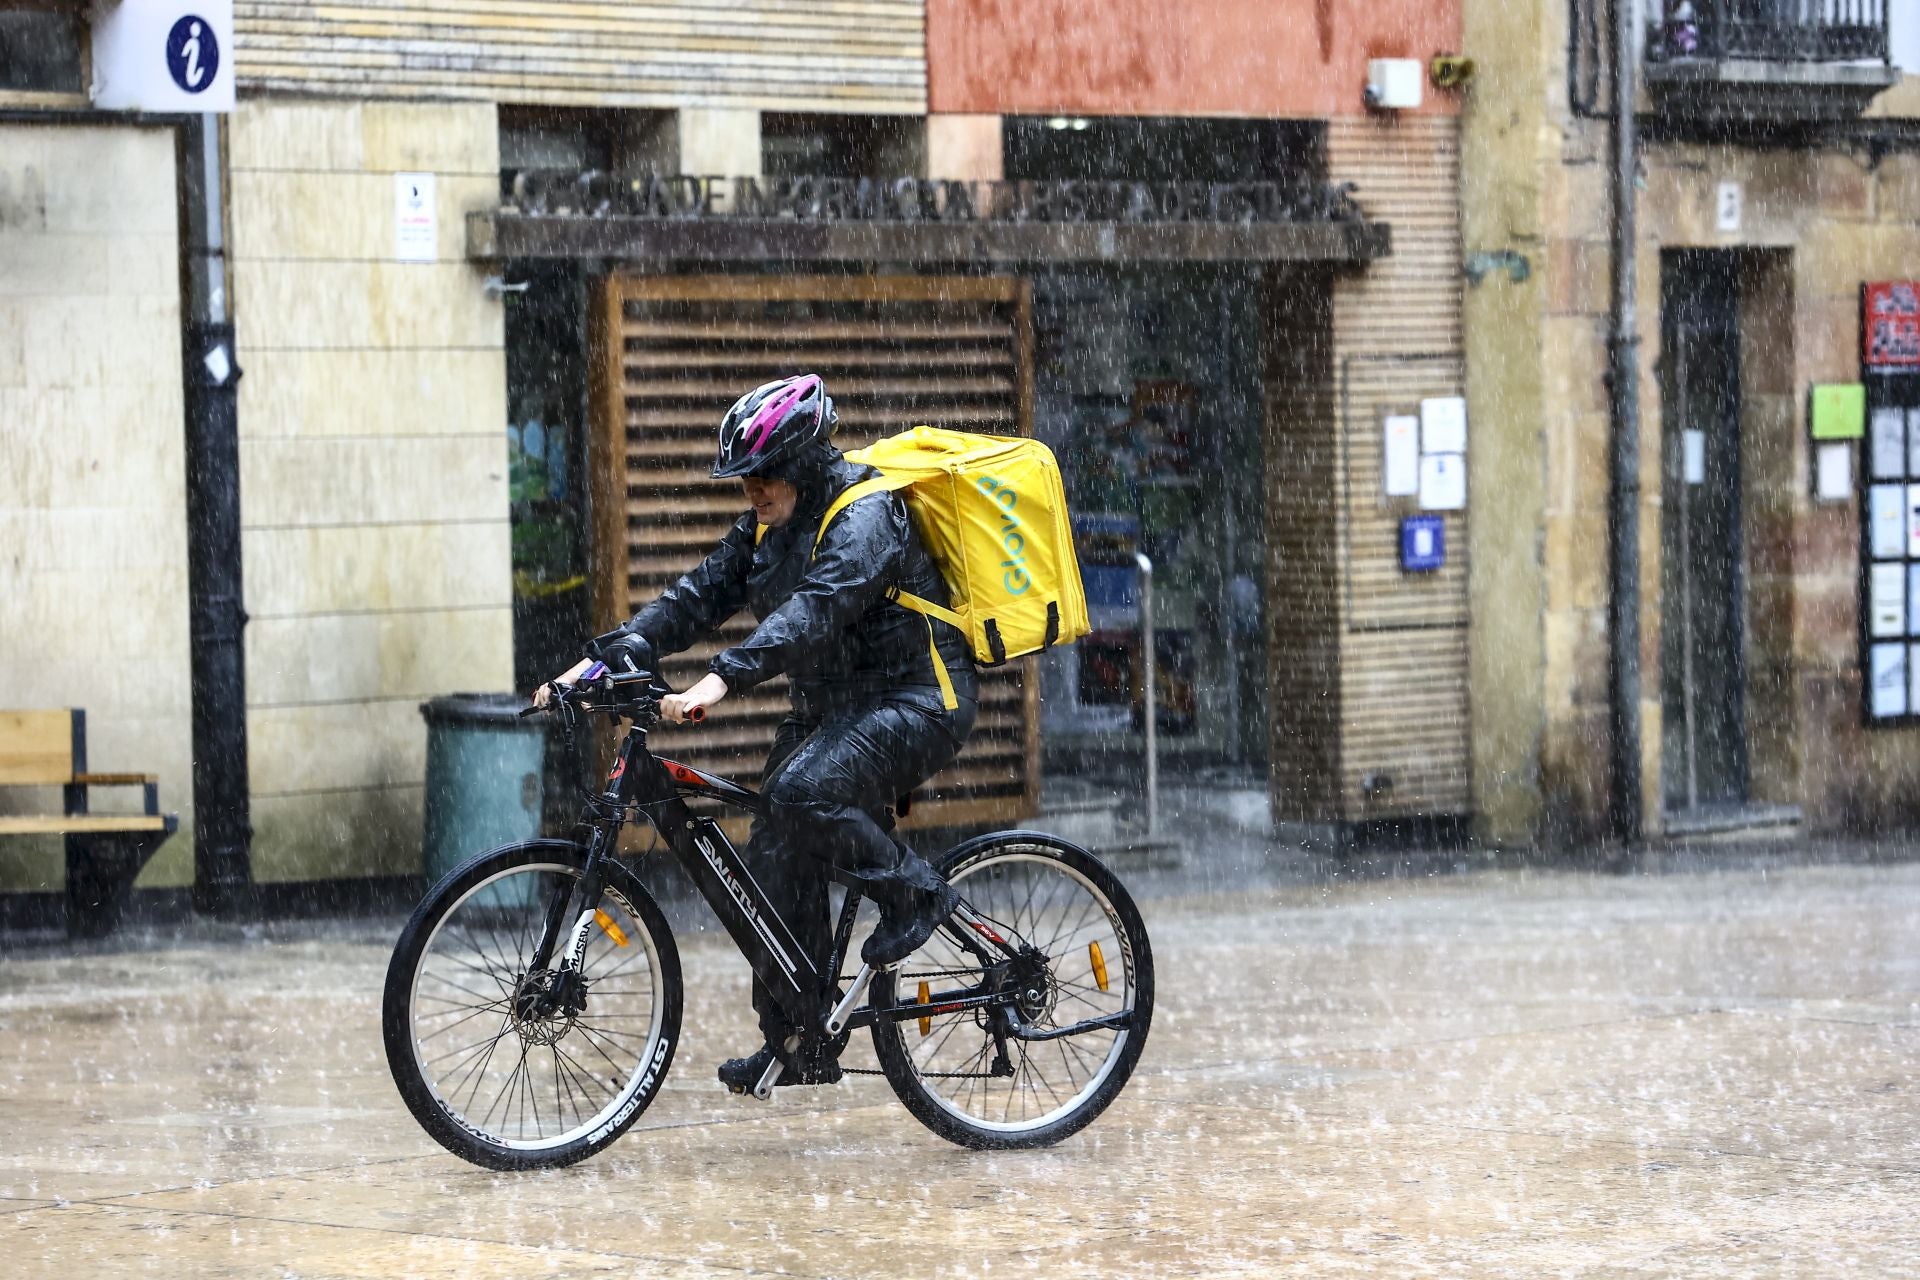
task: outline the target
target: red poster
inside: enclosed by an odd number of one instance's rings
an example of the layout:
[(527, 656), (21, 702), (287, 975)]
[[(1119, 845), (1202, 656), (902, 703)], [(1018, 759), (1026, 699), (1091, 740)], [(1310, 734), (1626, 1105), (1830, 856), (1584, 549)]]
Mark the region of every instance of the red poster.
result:
[(1863, 328), (1864, 362), (1871, 367), (1920, 367), (1920, 282), (1871, 282), (1865, 285), (1865, 310)]

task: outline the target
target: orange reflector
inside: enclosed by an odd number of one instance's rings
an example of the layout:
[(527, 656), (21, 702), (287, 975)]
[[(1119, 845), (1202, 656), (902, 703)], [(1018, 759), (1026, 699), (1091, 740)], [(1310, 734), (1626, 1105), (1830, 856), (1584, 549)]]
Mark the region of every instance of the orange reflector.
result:
[(1089, 943), (1089, 956), (1095, 981), (1100, 991), (1105, 992), (1109, 991), (1109, 976), (1103, 953), (1098, 941)]
[(619, 947), (623, 948), (629, 945), (629, 939), (625, 933), (603, 909), (596, 909), (595, 918), (600, 926), (615, 943)]
[[(917, 998), (917, 1003), (923, 1005), (930, 1004), (930, 987), (927, 981), (923, 980), (918, 983)], [(918, 1020), (921, 1037), (925, 1037), (930, 1034), (932, 1019), (926, 1015)]]

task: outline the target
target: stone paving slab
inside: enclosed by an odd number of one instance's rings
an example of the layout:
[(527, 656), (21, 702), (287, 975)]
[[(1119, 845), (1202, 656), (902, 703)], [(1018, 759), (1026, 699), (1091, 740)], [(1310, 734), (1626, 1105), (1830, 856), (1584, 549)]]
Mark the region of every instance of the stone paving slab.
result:
[[(463, 1165), (421, 1134), (395, 1096), (378, 1043), (378, 993), (393, 923), (197, 935), (189, 946), (138, 939), (90, 953), (13, 954), (0, 967), (0, 1130), (0, 1276), (428, 1276), (783, 1275), (825, 1277), (1414, 1275), (1920, 1275), (1920, 942), (1920, 867), (1774, 867), (1616, 879), (1523, 872), (1161, 898), (1147, 904), (1161, 999), (1141, 1072), (1107, 1114), (1084, 1134), (1044, 1152), (969, 1154), (927, 1134), (872, 1077), (756, 1103), (720, 1092), (711, 1065), (752, 1045), (745, 965), (711, 933), (681, 939), (689, 1005), (672, 1075), (641, 1122), (607, 1153), (567, 1170), (508, 1176)], [(871, 1050), (857, 1040), (847, 1062), (871, 1067)]]

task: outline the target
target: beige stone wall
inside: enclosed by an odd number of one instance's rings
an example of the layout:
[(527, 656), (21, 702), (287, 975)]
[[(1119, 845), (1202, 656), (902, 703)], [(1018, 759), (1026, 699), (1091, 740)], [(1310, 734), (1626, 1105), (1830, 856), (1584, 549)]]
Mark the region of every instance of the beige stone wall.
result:
[[(1606, 394), (1610, 201), (1605, 122), (1573, 119), (1566, 104), (1564, 7), (1543, 6), (1529, 23), (1495, 0), (1467, 4), (1467, 46), (1480, 64), (1464, 122), (1463, 191), (1467, 254), (1514, 252), (1528, 260), (1523, 282), (1496, 270), (1466, 290), (1470, 411), (1475, 425), (1476, 485), (1496, 466), (1506, 501), (1477, 507), (1473, 528), (1475, 775), (1483, 834), (1507, 842), (1584, 840), (1604, 831), (1608, 765), (1607, 502), (1611, 430)], [(1742, 249), (1743, 515), (1748, 555), (1749, 736), (1754, 800), (1801, 804), (1815, 830), (1920, 817), (1920, 732), (1862, 729), (1856, 630), (1858, 531), (1854, 506), (1813, 503), (1804, 405), (1810, 383), (1858, 380), (1858, 291), (1861, 281), (1920, 274), (1920, 157), (1892, 154), (1870, 169), (1863, 154), (1657, 143), (1646, 150), (1640, 210), (1641, 548), (1643, 811), (1649, 831), (1660, 831), (1661, 440), (1660, 253), (1686, 247)], [(1738, 233), (1716, 230), (1713, 201), (1722, 180), (1742, 183), (1746, 210)], [(1913, 115), (1912, 83), (1882, 98), (1875, 115)]]
[[(230, 146), (233, 289), (241, 366), (240, 414), (250, 756), (256, 878), (269, 881), (418, 872), (425, 733), (418, 703), (437, 692), (510, 687), (512, 644), (502, 309), (464, 258), (464, 214), (498, 198), (496, 113), (490, 105), (244, 100), (232, 120)], [(394, 173), (436, 174), (438, 262), (396, 262)]]
[[(0, 707), (83, 707), (88, 713), (90, 766), (96, 770), (157, 772), (163, 805), (190, 823), (190, 748), (184, 449), (173, 132), (135, 127), (0, 124), (0, 596), (7, 612), (0, 628)], [(0, 840), (0, 889), (59, 890), (64, 872), (59, 840)], [(182, 833), (161, 849), (143, 883), (179, 883), (191, 875), (191, 838)], [(60, 793), (7, 790), (0, 801), (11, 809), (58, 812)], [(138, 791), (97, 792), (95, 809), (137, 807)]]

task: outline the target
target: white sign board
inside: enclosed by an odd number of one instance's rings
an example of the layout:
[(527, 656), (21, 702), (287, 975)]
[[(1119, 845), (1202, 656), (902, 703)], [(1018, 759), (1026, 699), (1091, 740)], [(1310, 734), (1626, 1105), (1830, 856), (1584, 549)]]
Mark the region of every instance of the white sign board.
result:
[(1869, 577), (1870, 635), (1877, 638), (1898, 637), (1905, 634), (1907, 621), (1905, 595), (1906, 564), (1898, 562), (1872, 564)]
[(1420, 420), (1410, 415), (1389, 415), (1384, 418), (1383, 471), (1384, 492), (1389, 496), (1411, 496), (1419, 491), (1419, 442)]
[(1467, 424), (1465, 399), (1457, 397), (1423, 399), (1420, 403), (1421, 451), (1427, 453), (1465, 453)]
[(1904, 555), (1906, 540), (1905, 509), (1905, 485), (1871, 485), (1869, 494), (1870, 550), (1874, 558), (1896, 558)]
[(1419, 505), (1427, 510), (1459, 510), (1466, 505), (1466, 474), (1463, 454), (1424, 454), (1420, 461)]
[(92, 102), (98, 108), (156, 113), (231, 113), (234, 107), (233, 0), (95, 0), (91, 16)]
[(1870, 707), (1872, 716), (1881, 718), (1906, 714), (1908, 710), (1908, 690), (1907, 670), (1908, 646), (1900, 643), (1872, 644), (1869, 653)]
[(435, 199), (435, 175), (431, 173), (397, 173), (394, 191), (396, 227), (395, 256), (397, 261), (429, 263), (437, 261), (437, 223)]
[(1686, 428), (1683, 432), (1683, 480), (1688, 485), (1702, 485), (1705, 480), (1705, 432)]
[(1816, 448), (1816, 497), (1823, 502), (1849, 501), (1854, 495), (1853, 460), (1853, 444), (1849, 441), (1819, 443)]
[(1743, 185), (1736, 181), (1723, 181), (1718, 184), (1716, 202), (1716, 226), (1719, 231), (1725, 233), (1737, 232), (1741, 229), (1743, 210)]

